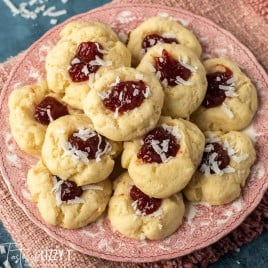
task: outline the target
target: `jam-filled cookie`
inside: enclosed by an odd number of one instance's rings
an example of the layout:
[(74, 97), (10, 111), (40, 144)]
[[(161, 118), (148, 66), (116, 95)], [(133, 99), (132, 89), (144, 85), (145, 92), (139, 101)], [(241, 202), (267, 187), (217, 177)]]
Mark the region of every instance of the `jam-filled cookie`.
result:
[(144, 55), (149, 49), (157, 44), (167, 43), (172, 44), (180, 44), (190, 48), (199, 58), (202, 51), (201, 46), (199, 42), (195, 36), (191, 31), (187, 29), (177, 22), (169, 18), (161, 17), (152, 17), (145, 21), (136, 28), (130, 32), (127, 47), (131, 51), (132, 55), (132, 62), (136, 67)]
[(149, 196), (160, 198), (166, 198), (183, 189), (190, 180), (201, 160), (204, 147), (205, 139), (203, 134), (195, 125), (188, 121), (181, 119), (173, 119), (170, 117), (161, 117), (156, 127), (141, 138), (128, 142), (124, 143), (124, 148), (122, 156), (122, 167), (127, 169), (136, 186)]
[(93, 126), (91, 121), (86, 115), (82, 114), (83, 115), (69, 115), (60, 118), (51, 123), (48, 127), (42, 149), (42, 158), (45, 165), (47, 166), (51, 173), (59, 177), (64, 180), (69, 180), (74, 182), (79, 186), (87, 184), (99, 182), (106, 179), (112, 171), (114, 166), (114, 159), (120, 151), (121, 148), (119, 143), (113, 142), (107, 139), (98, 133)]
[(41, 148), (43, 143), (46, 130), (49, 123), (60, 117), (68, 114), (71, 112), (56, 94), (49, 93), (46, 82), (43, 81), (36, 84), (22, 87), (11, 92), (8, 102), (9, 112), (9, 119), (12, 135), (21, 149), (26, 152), (35, 155), (41, 155)]
[(93, 81), (97, 77), (107, 70), (122, 66), (130, 66), (131, 57), (130, 53), (127, 49), (119, 40), (115, 33), (107, 26), (98, 22), (72, 22), (65, 27), (60, 34), (60, 39), (56, 45), (48, 54), (46, 60), (46, 66), (48, 85), (50, 89), (58, 93), (65, 94), (63, 98), (65, 102), (78, 109), (82, 109), (81, 102), (89, 91)]
[(92, 89), (88, 94), (83, 104), (84, 111), (91, 119), (96, 130), (104, 136), (116, 141), (126, 141), (141, 136), (153, 128), (159, 119), (163, 103), (164, 96), (162, 88), (158, 80), (153, 75), (140, 72), (132, 68), (123, 67), (118, 69), (107, 71), (101, 78), (95, 82)]
[(181, 194), (172, 195), (170, 198), (160, 199), (150, 197), (144, 193), (133, 184), (133, 182), (127, 172), (126, 172), (114, 181), (114, 193), (109, 203), (108, 217), (114, 229), (118, 231), (127, 237), (139, 240), (148, 239), (153, 240), (162, 239), (170, 235), (177, 230), (182, 223), (182, 221), (185, 209), (182, 196)]
[(256, 153), (250, 138), (240, 132), (232, 131), (225, 134), (218, 132), (207, 132), (206, 135), (207, 136), (206, 143), (202, 159), (198, 170), (194, 175), (190, 182), (184, 190), (184, 193), (187, 199), (191, 201), (205, 201), (213, 205), (222, 205), (230, 202), (238, 198), (241, 192), (241, 188), (245, 185), (246, 180), (250, 172), (251, 167), (255, 161)]
[(77, 186), (75, 182), (63, 180), (61, 178), (51, 174), (42, 161), (39, 161), (36, 166), (35, 166), (29, 170), (27, 178), (27, 184), (33, 199), (36, 202), (41, 215), (45, 222), (52, 225), (56, 225), (70, 229), (79, 228), (85, 226), (94, 221), (103, 214), (109, 201), (112, 191), (112, 184), (108, 179), (97, 184), (93, 184), (82, 186)]
[(205, 70), (198, 57), (189, 49), (181, 45), (167, 44), (161, 44), (155, 46), (148, 51), (136, 69), (144, 72), (151, 73), (160, 81), (164, 89), (165, 97), (162, 113), (163, 115), (175, 117), (189, 118), (189, 115), (199, 107), (205, 95), (207, 84)]
[(239, 68), (234, 62), (223, 58), (208, 59), (204, 63), (207, 73), (207, 79), (208, 83), (206, 95), (201, 105), (191, 117), (191, 121), (195, 123), (204, 131), (210, 130), (211, 131), (221, 131), (240, 130), (246, 127), (252, 121), (257, 109), (257, 96), (256, 89), (250, 80)]

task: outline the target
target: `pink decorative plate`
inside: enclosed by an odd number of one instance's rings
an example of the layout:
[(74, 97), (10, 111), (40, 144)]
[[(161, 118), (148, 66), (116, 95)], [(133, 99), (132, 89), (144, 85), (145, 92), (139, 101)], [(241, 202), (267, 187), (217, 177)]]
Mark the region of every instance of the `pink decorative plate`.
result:
[[(16, 201), (32, 221), (54, 238), (67, 245), (81, 252), (94, 256), (116, 261), (146, 262), (172, 258), (188, 254), (193, 251), (209, 245), (215, 242), (238, 226), (257, 205), (268, 187), (268, 124), (265, 124), (268, 120), (268, 78), (262, 68), (257, 62), (252, 53), (230, 34), (210, 21), (180, 9), (165, 7), (157, 5), (129, 5), (109, 5), (72, 18), (63, 24), (52, 29), (28, 49), (24, 57), (15, 67), (1, 95), (0, 112), (1, 116), (0, 145), (1, 156), (0, 157), (1, 171), (11, 193)], [(237, 62), (253, 81), (258, 89), (260, 103), (259, 110), (252, 124), (246, 131), (254, 140), (257, 151), (258, 159), (253, 168), (241, 198), (227, 206), (211, 207), (204, 203), (188, 204), (184, 224), (176, 233), (161, 241), (136, 241), (125, 238), (118, 234), (113, 232), (105, 216), (89, 226), (78, 230), (67, 230), (46, 225), (41, 218), (35, 204), (31, 200), (26, 184), (27, 169), (38, 161), (19, 150), (11, 135), (8, 120), (8, 113), (7, 102), (10, 92), (16, 87), (32, 83), (45, 76), (44, 62), (47, 52), (59, 38), (58, 34), (63, 25), (73, 20), (89, 20), (100, 21), (112, 26), (122, 38), (126, 37), (127, 33), (145, 19), (155, 15), (170, 16), (192, 30), (197, 35), (203, 46), (203, 57), (225, 56)]]

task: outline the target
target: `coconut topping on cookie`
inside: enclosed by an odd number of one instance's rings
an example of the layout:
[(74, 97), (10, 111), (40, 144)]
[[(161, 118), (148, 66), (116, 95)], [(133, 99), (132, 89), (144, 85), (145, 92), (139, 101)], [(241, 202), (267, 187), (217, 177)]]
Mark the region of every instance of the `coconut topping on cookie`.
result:
[(179, 43), (174, 34), (170, 33), (165, 33), (161, 35), (155, 34), (150, 34), (145, 36), (142, 42), (142, 47), (145, 53), (149, 48), (157, 44), (166, 43), (173, 43), (177, 44)]
[(137, 155), (137, 157), (146, 163), (164, 163), (168, 162), (171, 158), (175, 157), (180, 147), (179, 142), (178, 144), (179, 134), (177, 128), (164, 124), (154, 129), (147, 134), (145, 136), (141, 142), (141, 147)]
[(157, 78), (159, 79), (164, 87), (171, 86), (175, 86), (180, 84), (185, 85), (190, 85), (193, 84), (189, 81), (188, 81), (192, 73), (191, 69), (193, 69), (193, 67), (190, 69), (188, 65), (186, 65), (186, 62), (179, 62), (181, 61), (175, 59), (169, 54), (167, 50), (163, 49), (161, 57), (156, 57), (155, 60), (155, 66), (154, 66), (156, 73)]
[(136, 74), (137, 81), (120, 81), (120, 77), (117, 77), (115, 83), (110, 84), (110, 88), (108, 91), (100, 93), (100, 96), (103, 102), (104, 106), (110, 110), (115, 112), (115, 117), (118, 117), (118, 114), (123, 114), (123, 113), (134, 109), (140, 106), (144, 100), (150, 96), (150, 88), (142, 80), (144, 75), (140, 74)]
[(132, 203), (132, 207), (134, 208), (136, 216), (137, 215), (142, 215), (144, 216), (149, 215), (156, 214), (156, 211), (158, 211), (161, 205), (162, 201), (161, 199), (150, 197), (144, 193), (138, 188), (134, 185), (132, 185), (132, 187), (130, 189), (130, 196), (133, 201)]
[(71, 204), (84, 203), (83, 199), (80, 198), (81, 194), (82, 196), (83, 191), (82, 187), (76, 185), (76, 183), (72, 181), (64, 180), (63, 180), (56, 176), (52, 176), (52, 178), (54, 186), (52, 189), (52, 193), (54, 193), (56, 198), (56, 205), (59, 206), (64, 203)]
[(34, 115), (35, 120), (40, 123), (44, 125), (48, 125), (51, 122), (62, 116), (69, 114), (66, 106), (64, 105), (56, 99), (50, 96), (46, 96), (35, 108)]
[(222, 175), (225, 173), (231, 173), (235, 172), (235, 169), (229, 165), (231, 160), (231, 159), (237, 163), (239, 163), (245, 160), (249, 157), (248, 154), (241, 154), (233, 148), (231, 144), (230, 144), (225, 139), (222, 145), (220, 139), (216, 137), (211, 137), (207, 139), (202, 159), (199, 170), (207, 176), (213, 174)]
[(111, 147), (110, 143), (102, 136), (92, 129), (86, 128), (79, 128), (78, 131), (72, 133), (67, 142), (65, 142), (61, 145), (65, 152), (64, 156), (67, 155), (71, 155), (75, 160), (79, 159), (86, 163), (91, 159), (96, 159), (96, 162), (101, 161), (101, 157), (110, 151)]
[[(207, 74), (207, 79), (208, 83), (206, 95), (202, 103), (203, 107), (210, 108), (220, 106), (224, 101), (226, 97), (236, 97), (238, 93), (235, 93), (235, 78), (233, 77), (233, 73), (230, 69), (225, 66), (221, 66), (226, 70), (224, 71), (218, 71), (211, 73)], [(227, 115), (232, 118), (231, 114), (226, 111)], [(226, 110), (226, 107), (222, 108)]]
[(89, 76), (94, 73), (98, 70), (100, 66), (108, 66), (112, 65), (112, 62), (110, 61), (105, 62), (103, 59), (104, 54), (107, 54), (107, 51), (103, 49), (103, 48), (100, 44), (96, 42), (92, 42), (88, 41), (89, 42), (83, 42), (79, 45), (75, 55), (73, 59), (72, 59), (68, 68), (68, 71), (71, 78), (73, 82), (81, 82), (89, 80)]

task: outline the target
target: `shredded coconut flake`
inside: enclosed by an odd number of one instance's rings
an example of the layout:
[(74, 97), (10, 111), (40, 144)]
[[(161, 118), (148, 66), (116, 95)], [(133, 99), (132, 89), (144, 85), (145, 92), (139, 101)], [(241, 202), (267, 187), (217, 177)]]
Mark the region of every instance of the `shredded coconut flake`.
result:
[(235, 162), (239, 163), (247, 159), (249, 156), (248, 154), (244, 154), (244, 155), (237, 156), (235, 155), (232, 157)]
[(72, 59), (71, 63), (72, 65), (77, 64), (81, 62), (80, 59), (75, 57), (75, 58)]
[(146, 89), (144, 93), (143, 94), (145, 98), (148, 98), (150, 95), (151, 94), (150, 89), (147, 85), (146, 88)]
[(85, 203), (85, 201), (81, 198), (76, 196), (74, 199), (69, 200), (65, 203), (69, 204), (73, 205), (71, 204), (76, 204)]
[(136, 79), (138, 80), (142, 80), (144, 78), (143, 74), (139, 73), (138, 72), (135, 76)]
[(52, 179), (54, 186), (51, 191), (54, 195), (55, 193), (56, 202), (56, 206), (59, 206), (63, 204), (75, 204), (84, 203), (84, 200), (81, 198), (76, 196), (75, 198), (67, 201), (62, 201), (61, 198), (61, 185), (65, 182), (62, 180), (57, 181), (56, 177), (54, 176), (52, 176)]
[(189, 70), (193, 73), (194, 73), (196, 72), (198, 68), (195, 66), (193, 66), (189, 64), (189, 60), (188, 56), (184, 55), (186, 56), (183, 56), (182, 61), (179, 57), (179, 61), (181, 65), (185, 67), (185, 68)]
[(224, 173), (234, 173), (235, 171), (236, 170), (232, 167), (228, 165), (228, 166), (221, 171)]
[(80, 150), (78, 150), (72, 146), (70, 142), (66, 142), (66, 141), (61, 143), (61, 146), (64, 151), (64, 155), (63, 153), (62, 157), (71, 156), (74, 161), (78, 161), (80, 160), (85, 163), (88, 163), (89, 161), (87, 157), (88, 157), (88, 153)]
[(82, 190), (97, 190), (102, 191), (103, 189), (103, 187), (99, 185), (84, 185), (83, 187), (82, 185)]
[(89, 72), (87, 65), (84, 65), (82, 69), (81, 68), (82, 74), (83, 72), (86, 76), (90, 73)]
[(111, 84), (110, 83), (110, 87), (113, 87), (120, 83), (120, 78), (121, 77), (117, 76), (115, 82)]
[(165, 79), (164, 78), (162, 82), (161, 80), (161, 83), (163, 87), (167, 87), (168, 86), (168, 82), (166, 78)]
[(54, 121), (51, 114), (51, 110), (49, 107), (46, 111), (50, 122), (53, 122)]
[(176, 126), (170, 126), (166, 124), (163, 124), (161, 125), (163, 128), (164, 129), (174, 136), (177, 140), (178, 142), (180, 138), (181, 137), (178, 129)]
[(230, 85), (230, 84), (234, 84), (235, 83), (235, 79), (236, 78), (232, 77), (225, 82)]
[(90, 138), (96, 136), (96, 132), (92, 129), (88, 128), (78, 128), (78, 132), (74, 133), (73, 136), (76, 137), (80, 138), (81, 140), (85, 141)]
[(108, 54), (108, 51), (100, 48), (99, 43), (95, 42), (95, 44), (97, 48), (98, 51), (103, 54)]
[(191, 81), (187, 81), (183, 79), (179, 76), (176, 77), (176, 82), (175, 80), (176, 84), (180, 85), (181, 84), (187, 86), (193, 85), (192, 84), (192, 82)]
[(110, 151), (112, 147), (110, 143), (107, 140), (106, 143), (105, 147), (103, 151), (102, 150), (100, 146), (101, 144), (101, 140), (102, 140), (100, 135), (98, 134), (99, 141), (98, 145), (98, 149), (95, 155), (96, 161), (97, 162), (101, 161), (101, 157)]
[(224, 85), (219, 85), (219, 89), (224, 90), (226, 96), (229, 97), (235, 97), (239, 95), (236, 93), (235, 92), (235, 87), (231, 85), (228, 86)]
[(176, 38), (176, 35), (174, 33), (170, 32), (166, 32), (162, 34), (162, 37), (167, 38)]
[(234, 116), (233, 112), (232, 112), (228, 106), (224, 103), (223, 102), (221, 107), (228, 117), (232, 119)]
[(98, 55), (97, 57), (96, 55), (95, 60), (90, 61), (89, 64), (95, 66), (110, 66), (112, 65), (112, 61), (106, 61), (102, 60)]

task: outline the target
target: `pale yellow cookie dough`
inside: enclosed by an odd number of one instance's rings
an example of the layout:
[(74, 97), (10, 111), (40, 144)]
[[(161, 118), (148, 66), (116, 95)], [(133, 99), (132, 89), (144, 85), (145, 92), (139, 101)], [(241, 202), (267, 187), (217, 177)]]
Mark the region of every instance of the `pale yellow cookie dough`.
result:
[(256, 89), (250, 80), (239, 68), (236, 63), (224, 58), (207, 59), (204, 63), (207, 73), (212, 73), (216, 71), (225, 71), (225, 68), (219, 65), (224, 65), (232, 71), (235, 82), (234, 83), (234, 96), (226, 97), (226, 98), (222, 105), (211, 108), (207, 108), (201, 105), (191, 117), (191, 121), (198, 125), (201, 130), (206, 131), (208, 130), (213, 131), (222, 131), (239, 130), (243, 129), (250, 124), (257, 110), (258, 102)]
[(156, 34), (164, 37), (175, 38), (177, 39), (178, 43), (187, 47), (190, 49), (200, 58), (202, 50), (200, 43), (192, 32), (174, 20), (169, 18), (161, 17), (152, 17), (145, 21), (136, 28), (130, 32), (129, 39), (127, 46), (130, 51), (131, 51), (132, 55), (132, 62), (134, 66), (138, 65), (145, 53), (144, 49), (142, 48), (142, 44), (143, 40), (147, 35)]
[(188, 48), (181, 45), (171, 44), (161, 44), (153, 47), (147, 52), (136, 69), (144, 72), (151, 73), (157, 76), (157, 71), (155, 68), (155, 57), (161, 57), (164, 48), (173, 58), (177, 60), (192, 72), (190, 77), (184, 84), (180, 83), (175, 86), (168, 86), (167, 83), (162, 83), (165, 95), (164, 103), (162, 111), (163, 115), (169, 116), (177, 118), (189, 118), (190, 114), (196, 110), (200, 105), (205, 95), (206, 90), (207, 86), (206, 74), (205, 70), (198, 57)]
[(55, 188), (55, 178), (41, 161), (39, 161), (36, 166), (32, 167), (29, 171), (27, 177), (27, 184), (33, 199), (37, 204), (39, 210), (42, 217), (47, 224), (56, 225), (66, 228), (71, 229), (79, 228), (85, 226), (94, 221), (102, 215), (105, 210), (110, 198), (112, 191), (112, 187), (111, 183), (108, 179), (99, 183), (85, 186), (82, 195), (78, 198), (62, 202), (57, 200)]
[(189, 201), (205, 201), (212, 205), (221, 205), (229, 203), (239, 197), (241, 193), (241, 189), (245, 186), (246, 180), (249, 175), (251, 167), (255, 161), (256, 155), (254, 147), (249, 137), (240, 132), (232, 131), (225, 134), (218, 132), (207, 132), (206, 135), (212, 137), (208, 139), (212, 142), (217, 142), (222, 145), (224, 149), (226, 149), (230, 158), (229, 166), (220, 173), (211, 174), (211, 170), (206, 174), (205, 172), (197, 171), (190, 182), (184, 190), (184, 194)]
[(107, 140), (107, 148), (106, 153), (101, 156), (100, 159), (84, 159), (83, 154), (81, 157), (81, 151), (72, 154), (72, 148), (68, 148), (68, 139), (71, 134), (81, 129), (90, 129), (94, 130), (91, 120), (84, 114), (79, 115), (70, 115), (62, 117), (54, 121), (48, 126), (42, 150), (42, 159), (45, 165), (47, 166), (51, 173), (59, 177), (64, 180), (74, 181), (79, 186), (92, 183), (96, 183), (105, 180), (113, 170), (114, 164), (114, 159), (121, 149), (120, 143), (118, 143)]
[(34, 116), (35, 108), (47, 95), (51, 96), (62, 102), (59, 96), (55, 94), (51, 94), (48, 89), (46, 81), (42, 81), (32, 85), (22, 87), (15, 90), (11, 92), (8, 102), (9, 112), (9, 120), (12, 134), (19, 147), (24, 151), (30, 154), (35, 155), (40, 155), (43, 142), (47, 126), (42, 124), (35, 120)]
[(160, 198), (166, 198), (182, 190), (190, 180), (201, 160), (204, 147), (205, 139), (203, 134), (195, 125), (188, 121), (181, 119), (173, 119), (170, 117), (161, 117), (157, 125), (158, 126), (169, 126), (173, 128), (173, 133), (178, 132), (178, 142), (180, 146), (176, 156), (163, 163), (145, 163), (137, 157), (137, 155), (141, 147), (142, 138), (132, 141), (124, 143), (124, 148), (121, 161), (122, 163), (122, 167), (127, 169), (136, 186), (149, 196)]
[[(60, 39), (56, 45), (48, 53), (46, 60), (46, 66), (48, 85), (51, 90), (58, 93), (64, 94), (63, 98), (65, 102), (78, 109), (82, 109), (82, 105), (81, 103), (90, 89), (95, 76), (96, 80), (101, 74), (107, 70), (122, 66), (130, 66), (131, 57), (130, 53), (124, 45), (119, 40), (115, 33), (108, 26), (98, 22), (73, 22), (66, 25), (60, 34)], [(88, 41), (100, 43), (105, 52), (103, 59), (105, 65), (100, 66), (96, 73), (88, 81), (82, 82), (72, 82), (71, 78), (68, 72), (68, 68), (76, 53), (78, 47), (82, 42), (86, 42)]]
[(135, 211), (132, 200), (129, 194), (133, 182), (127, 172), (126, 172), (114, 181), (114, 193), (109, 203), (108, 216), (109, 219), (113, 228), (127, 237), (139, 240), (148, 239), (153, 240), (162, 239), (174, 233), (180, 226), (182, 224), (185, 208), (181, 194), (172, 195), (171, 197), (163, 199), (160, 208), (153, 213), (148, 215), (141, 215)]
[[(123, 67), (114, 70), (108, 71), (100, 79), (95, 82), (93, 88), (87, 96), (84, 102), (84, 111), (91, 119), (96, 130), (101, 134), (115, 141), (124, 141), (136, 138), (144, 134), (153, 128), (156, 124), (160, 116), (163, 103), (164, 96), (162, 88), (157, 79), (153, 75), (144, 73), (131, 68)], [(104, 106), (102, 98), (103, 95), (110, 90), (112, 83), (114, 86), (117, 82), (130, 81), (140, 81), (141, 79), (149, 89), (145, 98), (140, 106), (121, 114), (108, 109)]]

